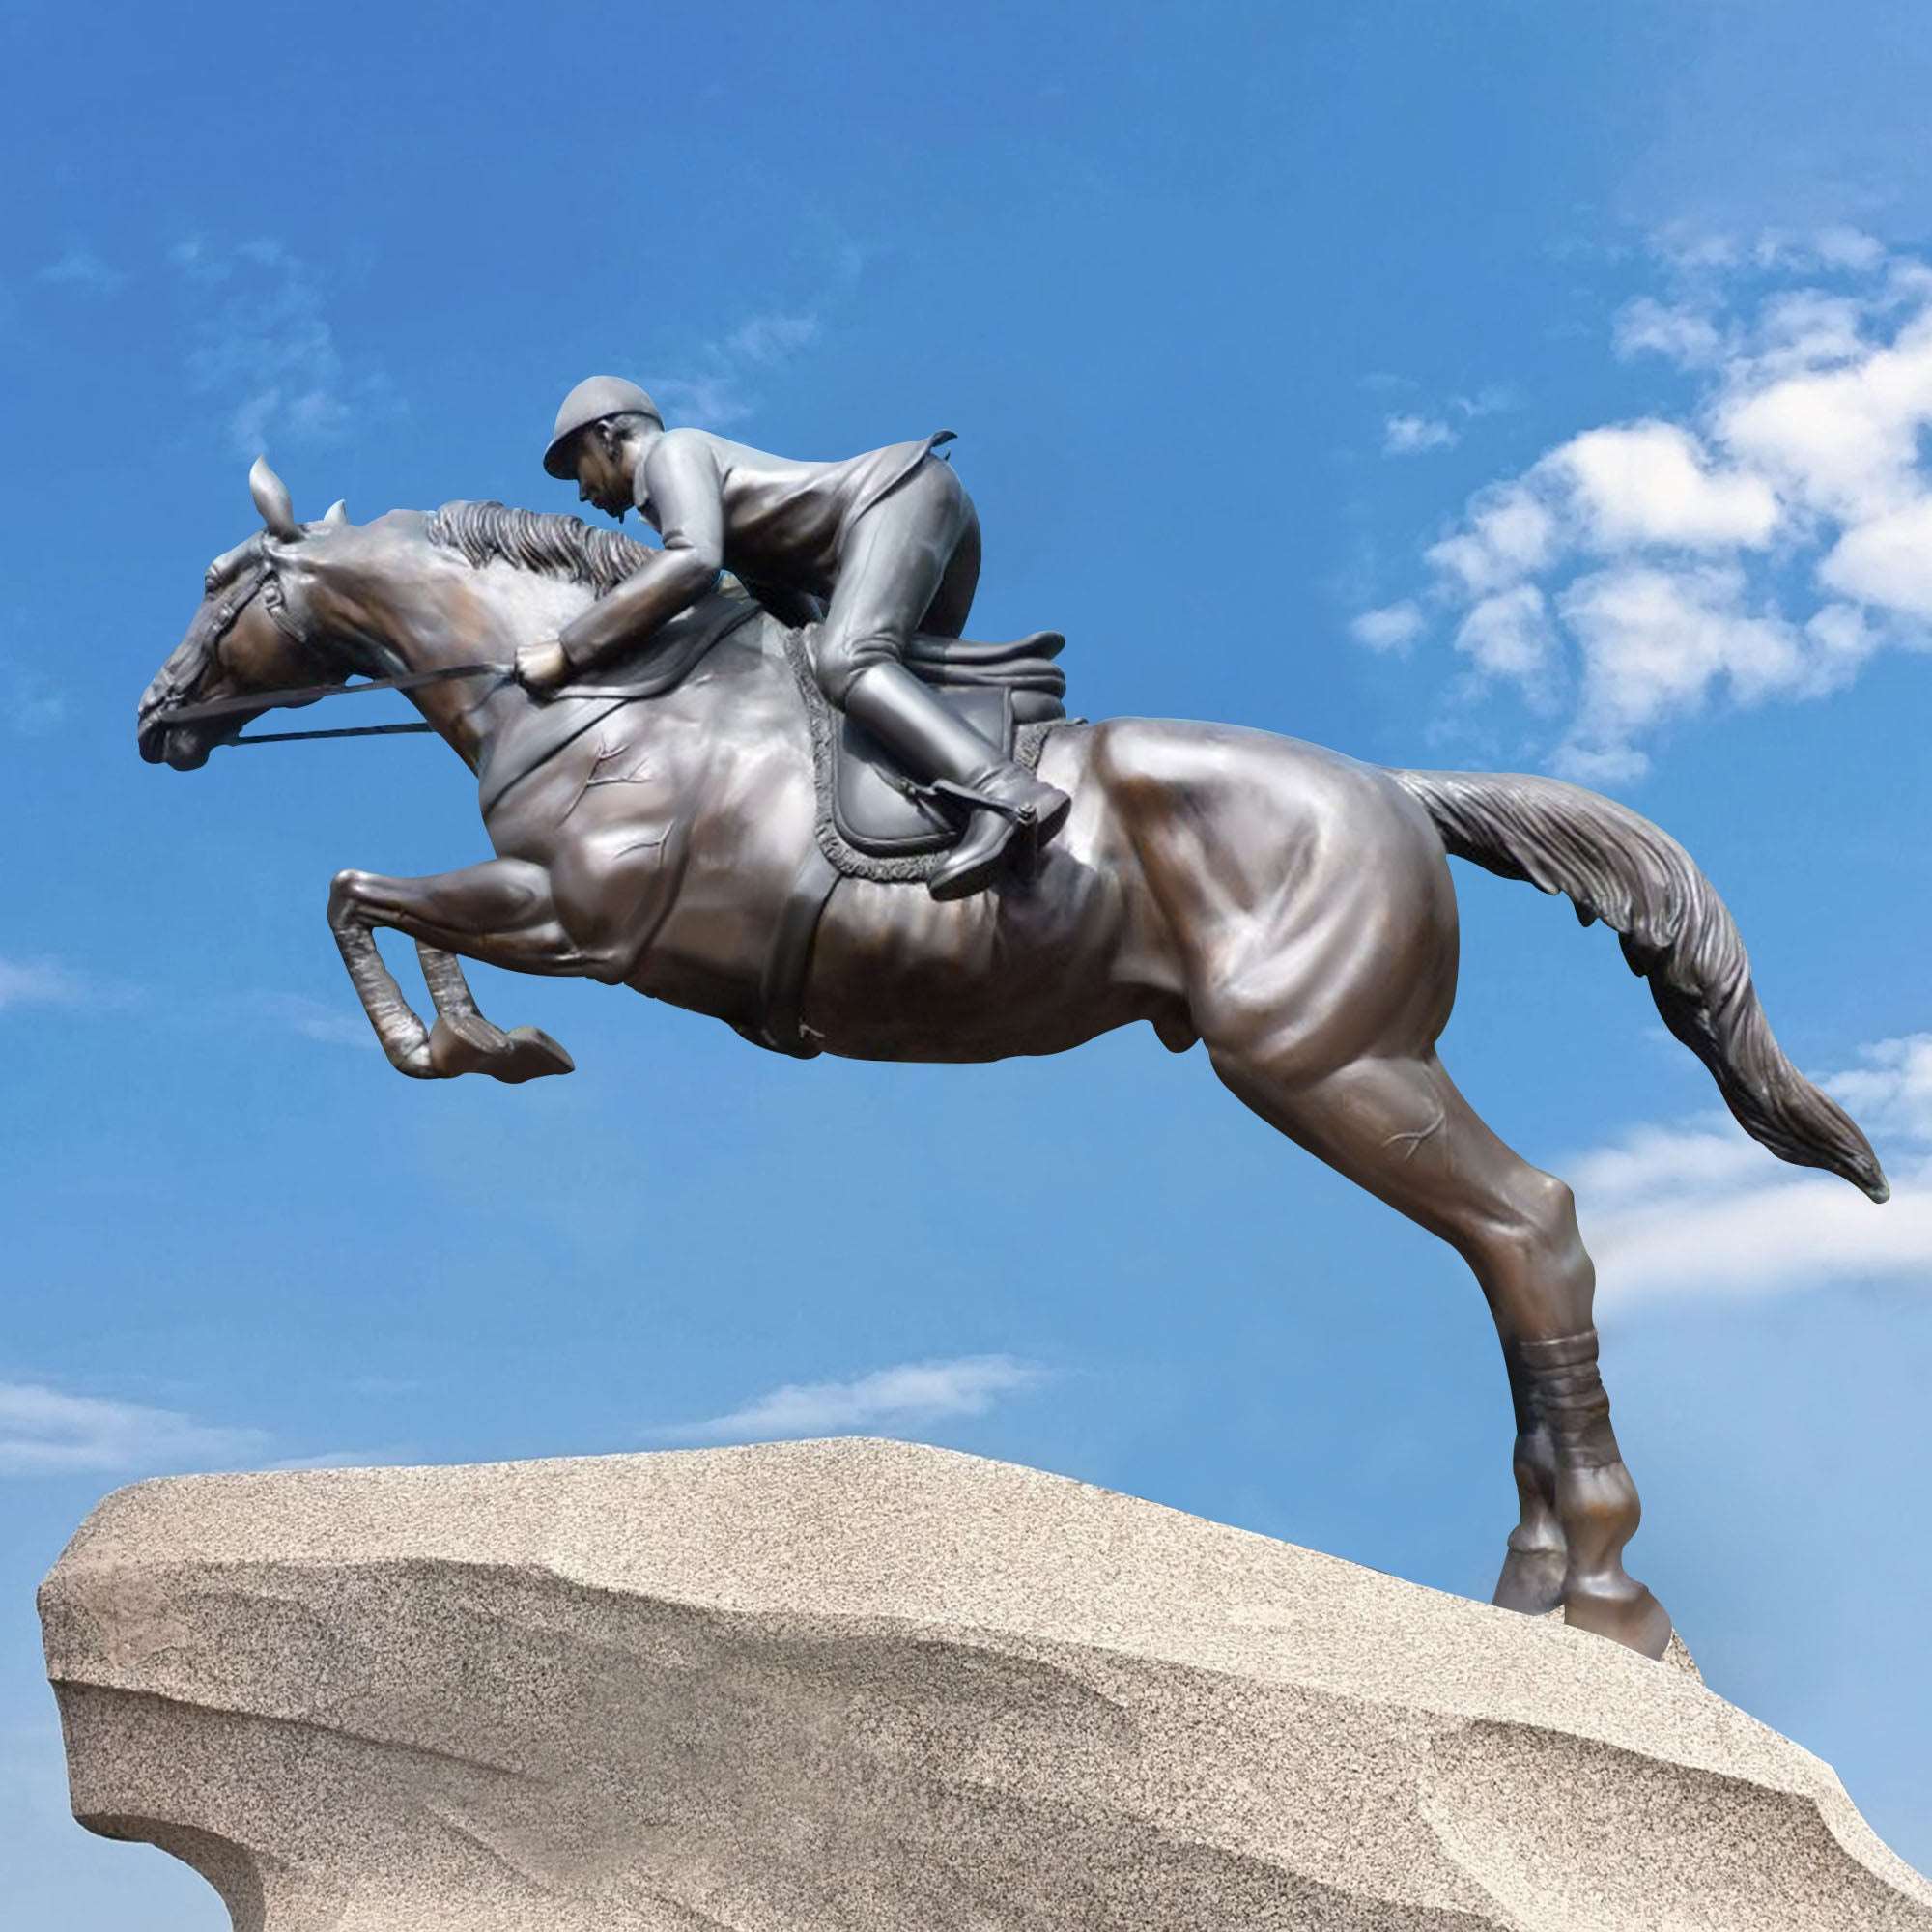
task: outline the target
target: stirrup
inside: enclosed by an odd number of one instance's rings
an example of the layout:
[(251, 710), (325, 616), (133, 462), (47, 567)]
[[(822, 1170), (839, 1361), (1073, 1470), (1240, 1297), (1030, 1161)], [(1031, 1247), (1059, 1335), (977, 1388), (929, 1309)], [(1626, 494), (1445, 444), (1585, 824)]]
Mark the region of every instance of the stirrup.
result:
[(1000, 842), (998, 864), (1009, 867), (1022, 881), (1031, 882), (1039, 869), (1042, 846), (1039, 811), (1031, 804), (1016, 804), (986, 796), (971, 786), (940, 779), (928, 788), (968, 808), (969, 815), (962, 838), (971, 837), (972, 817), (982, 810), (1007, 821), (1009, 828)]
[(990, 796), (966, 783), (939, 778), (923, 789), (965, 807), (970, 813), (985, 810), (1008, 820), (1012, 828), (1002, 844), (1001, 860), (1011, 867), (1023, 881), (1031, 881), (1038, 871), (1041, 849), (1039, 813), (1032, 803), (1016, 804)]
[(1037, 826), (1038, 818), (1037, 810), (1031, 803), (1015, 804), (991, 796), (967, 784), (942, 778), (921, 788), (927, 792), (951, 798), (971, 810), (990, 810), (1012, 821), (1016, 827)]

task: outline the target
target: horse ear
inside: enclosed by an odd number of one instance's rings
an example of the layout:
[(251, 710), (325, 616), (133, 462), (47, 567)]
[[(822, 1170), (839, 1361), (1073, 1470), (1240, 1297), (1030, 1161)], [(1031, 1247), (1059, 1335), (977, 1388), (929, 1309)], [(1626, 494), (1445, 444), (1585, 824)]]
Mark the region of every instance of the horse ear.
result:
[(345, 499), (337, 499), (328, 509), (320, 522), (325, 526), (345, 526), (349, 523)]
[(268, 529), (274, 536), (287, 540), (299, 538), (301, 530), (294, 516), (291, 497), (287, 487), (268, 464), (265, 456), (258, 456), (249, 472), (249, 487), (254, 503)]

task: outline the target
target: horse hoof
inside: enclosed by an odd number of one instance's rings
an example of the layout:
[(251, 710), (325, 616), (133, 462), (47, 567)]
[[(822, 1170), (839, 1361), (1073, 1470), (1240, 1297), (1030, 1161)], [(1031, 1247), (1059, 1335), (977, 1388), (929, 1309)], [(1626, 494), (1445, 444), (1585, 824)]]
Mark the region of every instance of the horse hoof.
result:
[(506, 1036), (507, 1055), (492, 1064), (487, 1069), (495, 1078), (507, 1084), (517, 1084), (549, 1075), (570, 1073), (575, 1065), (572, 1056), (556, 1041), (538, 1028), (517, 1027)]
[(1509, 1548), (1492, 1601), (1495, 1605), (1532, 1615), (1545, 1615), (1562, 1605), (1567, 1555), (1562, 1548), (1536, 1548), (1524, 1550)]
[(1644, 1586), (1625, 1577), (1623, 1588), (1595, 1591), (1572, 1587), (1563, 1604), (1566, 1625), (1609, 1638), (1653, 1660), (1662, 1660), (1668, 1646), (1673, 1627), (1669, 1614)]
[(450, 1077), (469, 1072), (494, 1071), (494, 1064), (514, 1050), (510, 1037), (475, 1011), (458, 1014), (439, 1013), (429, 1036), (429, 1060), (436, 1076)]

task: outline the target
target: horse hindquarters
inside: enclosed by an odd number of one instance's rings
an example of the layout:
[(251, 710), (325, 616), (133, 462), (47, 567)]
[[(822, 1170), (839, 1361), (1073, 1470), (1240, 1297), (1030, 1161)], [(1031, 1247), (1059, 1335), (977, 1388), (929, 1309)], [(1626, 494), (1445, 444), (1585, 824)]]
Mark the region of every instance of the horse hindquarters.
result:
[(1495, 1600), (1519, 1610), (1565, 1609), (1568, 1620), (1657, 1657), (1667, 1642), (1670, 1621), (1647, 1591), (1624, 1573), (1620, 1553), (1638, 1521), (1637, 1494), (1620, 1459), (1595, 1365), (1594, 1273), (1577, 1233), (1569, 1189), (1521, 1160), (1491, 1131), (1453, 1086), (1433, 1046), (1454, 1003), (1457, 935), (1455, 900), (1441, 843), (1424, 813), (1382, 774), (1294, 742), (1210, 726), (1105, 727), (1094, 763), (1114, 794), (1180, 960), (1193, 1020), (1225, 1085), (1278, 1130), (1454, 1246), (1478, 1277), (1499, 1330), (1516, 1406), (1515, 1471), (1521, 1507)]

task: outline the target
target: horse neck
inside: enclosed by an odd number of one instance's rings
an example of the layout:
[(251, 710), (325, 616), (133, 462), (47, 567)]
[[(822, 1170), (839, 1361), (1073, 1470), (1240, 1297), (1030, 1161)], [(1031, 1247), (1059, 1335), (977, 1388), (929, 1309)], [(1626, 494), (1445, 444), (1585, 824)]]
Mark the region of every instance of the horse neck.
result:
[(309, 615), (322, 631), (347, 642), (355, 668), (371, 676), (405, 675), (479, 664), (493, 670), (426, 685), (405, 695), (426, 721), (473, 769), (491, 736), (528, 703), (507, 675), (519, 646), (552, 633), (591, 600), (586, 590), (508, 567), (471, 567), (461, 556), (427, 542), (421, 513), (397, 511), (355, 531), (364, 541), (318, 562), (308, 590)]
[[(373, 675), (409, 673), (480, 664), (508, 668), (521, 646), (551, 638), (595, 600), (582, 584), (499, 563), (471, 566), (457, 554), (428, 543), (421, 513), (397, 511), (357, 531), (369, 539), (355, 552), (340, 552), (337, 569), (317, 577), (311, 595), (313, 611), (324, 627), (359, 641), (357, 668)], [(707, 675), (689, 681), (648, 706), (653, 723), (700, 728), (753, 696), (778, 694), (790, 703), (793, 677), (781, 650), (766, 647), (780, 634), (775, 621), (761, 612), (703, 660)], [(493, 737), (530, 719), (532, 699), (501, 673), (428, 685), (406, 695), (417, 710), (473, 769), (479, 766)], [(680, 620), (710, 626), (719, 616), (707, 599)], [(672, 643), (668, 625), (661, 639)]]

